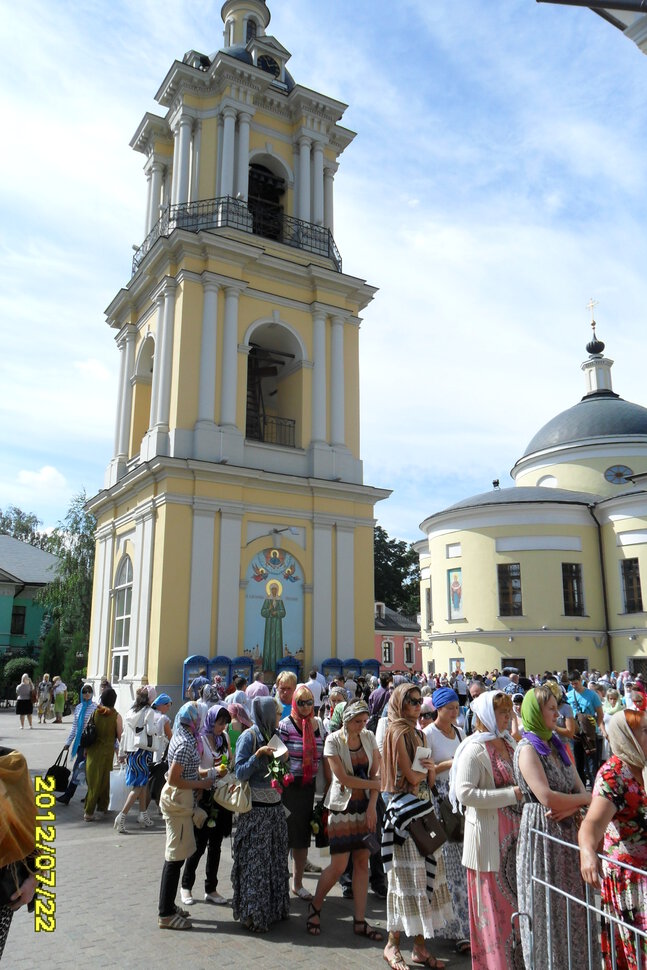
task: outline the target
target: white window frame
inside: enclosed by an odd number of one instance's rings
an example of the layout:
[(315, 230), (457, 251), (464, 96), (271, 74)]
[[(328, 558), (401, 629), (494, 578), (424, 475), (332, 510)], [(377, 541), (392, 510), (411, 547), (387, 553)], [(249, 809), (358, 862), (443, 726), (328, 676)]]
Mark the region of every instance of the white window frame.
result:
[[(403, 652), (404, 664), (407, 666), (415, 666), (415, 641), (408, 639), (403, 641)], [(408, 659), (407, 655), (410, 650), (411, 659)]]
[[(392, 640), (384, 639), (382, 642), (382, 664), (385, 666), (392, 666), (394, 662), (394, 644)], [(386, 659), (388, 655), (390, 659)]]
[(112, 668), (111, 672), (112, 682), (118, 682), (127, 678), (129, 663), (130, 637), (132, 610), (133, 576), (133, 570), (131, 558), (126, 555), (121, 561), (117, 570), (113, 595), (114, 599), (112, 653)]

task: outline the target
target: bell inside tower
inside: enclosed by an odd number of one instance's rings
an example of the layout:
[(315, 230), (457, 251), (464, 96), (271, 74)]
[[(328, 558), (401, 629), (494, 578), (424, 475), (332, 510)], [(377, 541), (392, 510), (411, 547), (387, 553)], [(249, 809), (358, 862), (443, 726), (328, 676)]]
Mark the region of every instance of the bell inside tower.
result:
[(254, 162), (249, 169), (248, 206), (252, 216), (253, 232), (266, 238), (280, 240), (282, 235), (283, 219), (283, 209), (282, 200), (285, 190), (285, 180), (271, 172), (266, 166)]

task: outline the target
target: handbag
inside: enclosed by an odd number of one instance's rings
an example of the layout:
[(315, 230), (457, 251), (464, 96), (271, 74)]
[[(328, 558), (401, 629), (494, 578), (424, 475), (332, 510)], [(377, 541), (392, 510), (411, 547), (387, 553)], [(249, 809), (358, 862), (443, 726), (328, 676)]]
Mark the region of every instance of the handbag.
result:
[(462, 843), (464, 838), (464, 816), (458, 812), (454, 812), (450, 799), (446, 796), (441, 798), (435, 786), (432, 790), (438, 802), (439, 816), (447, 838), (447, 842)]
[(448, 840), (445, 832), (435, 812), (431, 809), (422, 816), (409, 823), (408, 831), (421, 855), (428, 857), (432, 856)]
[(67, 788), (71, 772), (66, 766), (69, 753), (67, 749), (62, 749), (55, 762), (43, 775), (44, 780), (51, 776), (54, 783), (54, 791), (59, 792), (64, 792)]
[(248, 781), (238, 781), (233, 773), (229, 773), (219, 780), (218, 786), (213, 791), (213, 800), (220, 806), (234, 813), (243, 814), (251, 811), (251, 789)]
[(136, 746), (140, 749), (151, 751), (154, 749), (154, 727), (149, 734), (149, 729), (152, 728), (148, 718), (148, 710), (144, 716), (142, 725), (135, 728), (135, 738)]
[(85, 749), (90, 747), (97, 741), (97, 729), (95, 721), (95, 714), (93, 711), (89, 719), (82, 732), (79, 747)]
[(33, 874), (26, 864), (22, 861), (9, 864), (0, 869), (0, 907), (9, 906), (11, 901), (11, 897), (19, 890), (21, 885)]

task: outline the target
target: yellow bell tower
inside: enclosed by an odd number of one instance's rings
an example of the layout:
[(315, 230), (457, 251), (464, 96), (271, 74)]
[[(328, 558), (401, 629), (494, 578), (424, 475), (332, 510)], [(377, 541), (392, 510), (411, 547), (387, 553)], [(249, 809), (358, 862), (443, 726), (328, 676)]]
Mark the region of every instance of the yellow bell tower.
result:
[(143, 242), (134, 254), (131, 279), (106, 310), (121, 356), (114, 452), (102, 491), (89, 502), (98, 522), (89, 676), (105, 675), (129, 692), (142, 676), (171, 689), (181, 682), (183, 660), (191, 654), (252, 657), (256, 667), (272, 673), (281, 657), (291, 655), (307, 666), (333, 656), (367, 658), (373, 655), (373, 504), (390, 493), (364, 486), (359, 447), (359, 316), (376, 291), (364, 281), (344, 273), (333, 235), (333, 188), (339, 158), (355, 134), (339, 124), (347, 105), (296, 84), (286, 66), (291, 54), (267, 31), (271, 15), (263, 0), (228, 0), (223, 4), (224, 47), (210, 55), (190, 51), (172, 65), (155, 97), (166, 114), (145, 114), (130, 144), (144, 155), (147, 193)]

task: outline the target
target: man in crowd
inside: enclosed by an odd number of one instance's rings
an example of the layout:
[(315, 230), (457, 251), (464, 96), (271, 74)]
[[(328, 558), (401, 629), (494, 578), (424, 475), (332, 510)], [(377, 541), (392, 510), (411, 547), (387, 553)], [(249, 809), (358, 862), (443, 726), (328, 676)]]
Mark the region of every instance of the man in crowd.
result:
[(602, 736), (604, 732), (604, 721), (602, 703), (599, 696), (595, 691), (584, 688), (581, 673), (573, 669), (568, 676), (570, 687), (567, 697), (568, 702), (571, 706), (576, 720), (580, 723), (579, 714), (590, 718), (595, 726), (595, 736), (592, 730), (589, 736), (584, 729), (574, 737), (574, 752), (576, 768), (587, 788), (592, 789), (600, 762), (602, 746)]
[(259, 671), (254, 676), (252, 683), (247, 686), (245, 690), (245, 694), (251, 701), (256, 697), (269, 696), (269, 689), (263, 680), (263, 674)]
[(466, 735), (472, 734), (474, 729), (473, 724), (474, 713), (471, 708), (471, 702), (475, 700), (480, 695), (485, 692), (486, 688), (485, 684), (479, 680), (472, 680), (468, 687), (468, 693), (470, 702), (470, 706), (465, 717), (465, 731)]

